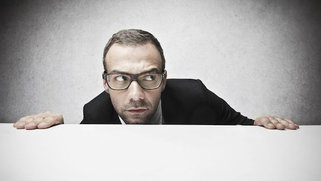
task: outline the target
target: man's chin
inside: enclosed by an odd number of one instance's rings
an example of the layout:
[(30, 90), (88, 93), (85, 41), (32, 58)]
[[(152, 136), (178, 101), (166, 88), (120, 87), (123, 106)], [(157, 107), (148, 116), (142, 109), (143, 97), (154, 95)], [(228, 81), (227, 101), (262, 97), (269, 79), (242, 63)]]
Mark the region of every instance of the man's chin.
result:
[(143, 117), (136, 117), (132, 118), (124, 118), (123, 121), (127, 124), (148, 124), (149, 122), (147, 118)]
[(134, 119), (136, 120), (124, 120), (126, 124), (148, 124), (148, 122), (144, 120), (138, 120)]

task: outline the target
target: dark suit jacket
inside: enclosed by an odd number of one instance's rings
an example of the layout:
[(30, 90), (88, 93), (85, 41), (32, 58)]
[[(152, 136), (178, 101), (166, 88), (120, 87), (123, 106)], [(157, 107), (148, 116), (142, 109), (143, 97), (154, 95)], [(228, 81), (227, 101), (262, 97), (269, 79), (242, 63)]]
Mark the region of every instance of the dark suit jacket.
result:
[[(234, 125), (238, 124), (247, 125), (253, 125), (254, 121), (243, 116), (230, 107), (225, 101), (207, 89), (203, 83), (199, 80), (185, 79), (167, 79), (167, 83), (165, 89), (162, 93), (161, 98), (162, 111), (164, 122), (164, 124), (174, 124), (221, 125)], [(113, 107), (108, 93), (103, 92), (84, 106), (84, 117), (81, 124), (119, 124), (121, 123), (116, 112)]]

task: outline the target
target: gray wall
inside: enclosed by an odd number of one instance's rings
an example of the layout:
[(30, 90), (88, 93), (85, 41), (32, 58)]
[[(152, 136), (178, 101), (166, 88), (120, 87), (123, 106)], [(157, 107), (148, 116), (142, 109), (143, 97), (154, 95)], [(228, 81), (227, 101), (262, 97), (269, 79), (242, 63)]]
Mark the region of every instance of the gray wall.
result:
[(66, 123), (79, 123), (82, 118), (82, 106), (103, 90), (101, 78), (103, 48), (109, 37), (116, 31), (126, 28), (140, 28), (152, 32), (160, 41), (164, 49), (167, 60), (167, 69), (170, 78), (199, 78), (214, 92), (225, 99), (235, 109), (252, 118), (268, 114), (289, 117), (301, 124), (321, 124), (321, 100), (320, 96), (321, 82), (321, 33), (321, 4), (313, 1), (239, 0), (173, 1), (167, 0), (143, 1), (119, 0), (83, 1), (79, 0), (57, 1), (53, 0), (41, 1), (20, 1), (1, 2), (0, 51), (0, 122), (13, 122), (22, 116), (48, 110), (64, 114)]

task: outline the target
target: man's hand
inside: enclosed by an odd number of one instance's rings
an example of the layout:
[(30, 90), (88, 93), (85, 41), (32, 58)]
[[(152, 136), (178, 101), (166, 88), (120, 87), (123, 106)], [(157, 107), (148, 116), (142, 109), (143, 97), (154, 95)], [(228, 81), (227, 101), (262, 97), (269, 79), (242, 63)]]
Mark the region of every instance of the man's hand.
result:
[(49, 112), (44, 112), (46, 113), (42, 113), (34, 115), (26, 116), (19, 119), (13, 126), (18, 129), (25, 129), (29, 130), (34, 129), (43, 129), (51, 127), (55, 125), (62, 124), (64, 123), (64, 120), (62, 115), (56, 114)]
[(295, 130), (299, 128), (299, 126), (291, 120), (282, 118), (275, 116), (265, 116), (257, 118), (256, 118), (253, 125), (262, 126), (268, 129), (276, 129), (281, 130), (288, 129)]

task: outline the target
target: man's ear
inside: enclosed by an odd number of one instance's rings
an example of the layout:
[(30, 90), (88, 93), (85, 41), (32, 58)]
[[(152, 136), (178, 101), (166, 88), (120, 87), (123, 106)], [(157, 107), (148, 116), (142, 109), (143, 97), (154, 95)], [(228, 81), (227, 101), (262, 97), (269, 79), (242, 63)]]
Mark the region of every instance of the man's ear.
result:
[(103, 85), (106, 92), (109, 93), (109, 88), (106, 80), (104, 78), (103, 81)]
[(162, 86), (162, 90), (163, 92), (166, 86), (167, 78), (167, 72), (168, 71), (164, 70), (164, 73)]
[(109, 87), (107, 83), (106, 72), (105, 70), (102, 75), (103, 83), (104, 88), (107, 93), (109, 93)]

